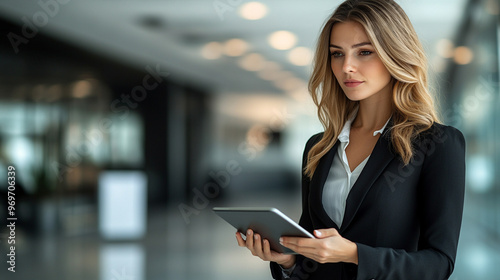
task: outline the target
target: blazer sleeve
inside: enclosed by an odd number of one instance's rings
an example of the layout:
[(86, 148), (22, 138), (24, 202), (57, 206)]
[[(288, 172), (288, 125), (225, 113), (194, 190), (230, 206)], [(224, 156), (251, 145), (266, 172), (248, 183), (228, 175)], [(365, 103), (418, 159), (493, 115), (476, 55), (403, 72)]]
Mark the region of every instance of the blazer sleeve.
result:
[(414, 280), (431, 279), (436, 280), (447, 279), (453, 271), (457, 248), (462, 218), (465, 187), (465, 140), (461, 132), (452, 127), (439, 125), (438, 133), (434, 133), (431, 137), (426, 137), (419, 145), (424, 156), (421, 168), (418, 189), (419, 200), (420, 232), (418, 251), (414, 252), (388, 248), (377, 248), (358, 244), (358, 268), (357, 279), (397, 279)]
[[(318, 134), (314, 135), (307, 141), (303, 154), (302, 163), (302, 177), (301, 185), (302, 191), (302, 213), (300, 218), (299, 223), (302, 227), (312, 233), (313, 228), (309, 213), (308, 199), (309, 193), (309, 188), (310, 180), (304, 173), (305, 168), (307, 163), (307, 156), (310, 150), (315, 144), (321, 140), (323, 133)], [(270, 265), (273, 279), (283, 279), (282, 271), (278, 264), (274, 262), (271, 262)], [(300, 255), (296, 255), (296, 265), (292, 273), (292, 277), (303, 270), (302, 266), (305, 260), (304, 256)]]

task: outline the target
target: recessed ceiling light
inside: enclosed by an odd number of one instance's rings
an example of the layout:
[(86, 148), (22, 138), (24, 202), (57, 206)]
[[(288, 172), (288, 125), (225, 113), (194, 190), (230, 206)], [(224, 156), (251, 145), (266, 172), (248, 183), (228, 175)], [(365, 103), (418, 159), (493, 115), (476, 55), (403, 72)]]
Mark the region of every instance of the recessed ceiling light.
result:
[(267, 80), (275, 80), (280, 78), (281, 68), (281, 67), (278, 63), (270, 61), (267, 61), (262, 69), (258, 72), (258, 76), (262, 79)]
[(285, 91), (292, 91), (305, 86), (306, 84), (303, 80), (296, 77), (289, 77), (289, 78), (278, 80), (274, 82), (275, 86)]
[(88, 96), (92, 93), (92, 86), (90, 82), (86, 80), (82, 80), (77, 82), (73, 85), (73, 87), (72, 96), (76, 98), (84, 98)]
[(468, 63), (472, 62), (474, 55), (472, 51), (472, 50), (467, 47), (463, 46), (460, 46), (455, 49), (454, 61), (458, 64), (463, 65), (470, 64)]
[(288, 55), (288, 58), (291, 63), (298, 66), (306, 66), (311, 64), (312, 56), (312, 52), (309, 48), (303, 47), (297, 47), (290, 51)]
[(248, 48), (248, 44), (244, 40), (238, 39), (232, 39), (225, 42), (223, 52), (228, 56), (232, 56), (234, 57), (243, 55), (247, 50)]
[(223, 46), (218, 42), (211, 42), (209, 43), (208, 43), (202, 48), (201, 53), (204, 58), (210, 60), (214, 60), (220, 58), (222, 54)]
[(263, 56), (257, 53), (251, 53), (241, 58), (238, 62), (239, 66), (244, 69), (248, 71), (258, 71), (264, 68), (266, 62)]
[(259, 2), (250, 2), (241, 6), (239, 13), (242, 18), (249, 20), (257, 20), (261, 19), (266, 15), (268, 10), (266, 5), (263, 4)]
[(297, 36), (293, 33), (289, 31), (281, 30), (283, 31), (277, 31), (271, 34), (268, 38), (269, 44), (274, 48), (280, 50), (286, 50), (290, 49), (296, 45), (297, 41)]
[(271, 61), (267, 61), (264, 67), (264, 70), (274, 71), (278, 71), (282, 68), (281, 67), (278, 63)]
[(274, 81), (284, 80), (284, 79), (292, 77), (293, 75), (291, 72), (287, 71), (271, 71), (266, 69), (262, 69), (264, 70), (259, 71), (258, 76), (263, 79), (265, 80)]
[(439, 40), (436, 46), (436, 50), (439, 55), (445, 58), (449, 58), (453, 57), (454, 53), (454, 43), (447, 39), (442, 39), (440, 40)]
[(435, 72), (440, 73), (444, 72), (446, 68), (446, 60), (443, 58), (439, 56), (435, 56), (430, 62), (431, 62), (430, 64), (432, 68)]

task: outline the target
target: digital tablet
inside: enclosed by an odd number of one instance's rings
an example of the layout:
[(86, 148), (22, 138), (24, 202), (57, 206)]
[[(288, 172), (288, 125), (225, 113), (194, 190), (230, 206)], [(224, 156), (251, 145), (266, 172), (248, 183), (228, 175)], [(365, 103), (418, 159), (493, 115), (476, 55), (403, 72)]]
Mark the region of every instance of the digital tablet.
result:
[(315, 238), (312, 234), (307, 231), (291, 219), (275, 208), (251, 207), (216, 207), (212, 210), (222, 218), (234, 227), (241, 233), (246, 234), (247, 229), (252, 229), (254, 232), (259, 234), (263, 239), (267, 239), (270, 243), (271, 249), (279, 253), (292, 254), (296, 254), (295, 252), (279, 244), (279, 238), (282, 236), (304, 237)]

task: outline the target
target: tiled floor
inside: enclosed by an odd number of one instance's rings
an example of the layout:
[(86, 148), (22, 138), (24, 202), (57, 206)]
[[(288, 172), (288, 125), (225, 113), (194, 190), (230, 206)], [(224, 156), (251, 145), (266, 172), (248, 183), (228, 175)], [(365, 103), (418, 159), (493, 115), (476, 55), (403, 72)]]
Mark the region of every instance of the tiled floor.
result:
[[(107, 242), (100, 239), (95, 233), (77, 237), (50, 236), (31, 238), (21, 232), (16, 236), (18, 240), (16, 274), (7, 272), (5, 262), (2, 261), (0, 279), (36, 279), (40, 280), (53, 279), (139, 280), (150, 280), (163, 279), (182, 280), (203, 279), (207, 280), (252, 279), (271, 279), (267, 264), (253, 257), (244, 249), (237, 247), (234, 235), (234, 229), (210, 211), (211, 207), (219, 205), (229, 205), (223, 201), (219, 201), (200, 211), (199, 215), (193, 215), (189, 225), (185, 222), (176, 205), (172, 205), (149, 213), (147, 238), (138, 242)], [(464, 223), (455, 272), (450, 280), (500, 280), (500, 244), (476, 227), (471, 219), (466, 216)], [(300, 214), (300, 198), (295, 196), (287, 197), (268, 194), (260, 197), (232, 199), (230, 205), (275, 206), (297, 221)], [(0, 244), (4, 256), (5, 244)]]

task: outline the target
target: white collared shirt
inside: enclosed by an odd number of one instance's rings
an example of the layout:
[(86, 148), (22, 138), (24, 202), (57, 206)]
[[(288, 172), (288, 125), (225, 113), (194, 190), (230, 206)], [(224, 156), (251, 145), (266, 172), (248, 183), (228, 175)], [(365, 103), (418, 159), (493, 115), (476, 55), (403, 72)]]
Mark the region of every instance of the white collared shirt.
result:
[[(330, 218), (336, 223), (339, 228), (341, 227), (344, 216), (347, 198), (349, 193), (369, 159), (370, 155), (365, 159), (351, 172), (345, 150), (349, 144), (350, 129), (353, 121), (357, 115), (358, 110), (356, 109), (347, 121), (338, 137), (339, 143), (337, 151), (337, 155), (335, 156), (323, 189), (322, 199), (323, 207)], [(390, 119), (390, 117), (382, 128), (373, 132), (373, 137), (378, 134), (382, 134)]]
[[(351, 125), (357, 115), (358, 109), (356, 109), (347, 121), (337, 139), (341, 142), (338, 146), (337, 156), (335, 156), (331, 167), (323, 190), (322, 201), (323, 206), (326, 212), (329, 216), (338, 226), (340, 228), (344, 216), (346, 203), (349, 192), (361, 173), (370, 156), (369, 156), (358, 165), (352, 173), (350, 169), (345, 151), (349, 143), (349, 140)], [(282, 270), (283, 279), (290, 279), (290, 275), (295, 267), (295, 265), (288, 269), (284, 269), (280, 266)], [(390, 120), (390, 117), (382, 128), (373, 132), (373, 137), (378, 134), (382, 134)]]

